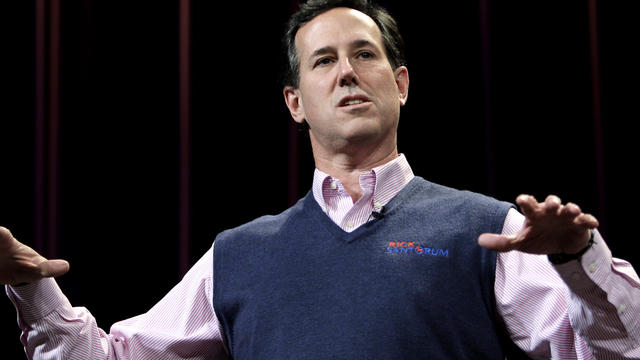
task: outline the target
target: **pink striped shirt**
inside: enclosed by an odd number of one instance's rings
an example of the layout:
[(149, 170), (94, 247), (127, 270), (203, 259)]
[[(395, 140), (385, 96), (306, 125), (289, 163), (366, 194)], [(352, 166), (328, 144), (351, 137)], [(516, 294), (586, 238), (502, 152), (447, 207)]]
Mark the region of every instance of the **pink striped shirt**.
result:
[[(512, 252), (498, 254), (495, 287), (497, 308), (513, 341), (532, 357), (559, 359), (640, 359), (640, 281), (630, 263), (613, 258), (603, 239), (596, 231), (595, 245), (580, 260), (553, 267), (544, 256)], [(7, 293), (16, 306), (23, 334), (21, 338), (29, 359), (227, 359), (218, 322), (213, 309), (213, 248), (210, 249), (165, 297), (146, 313), (114, 324), (108, 334), (96, 326), (95, 320), (84, 307), (72, 307), (53, 279), (46, 279), (19, 288), (7, 287)], [(316, 200), (329, 217), (346, 231), (351, 231), (370, 220), (372, 211), (378, 211), (410, 181), (414, 176), (404, 156), (400, 157), (361, 176), (360, 182), (364, 195), (354, 204), (338, 180), (316, 169), (312, 192)], [(514, 233), (522, 227), (524, 217), (513, 209), (508, 213), (503, 229), (504, 234)]]

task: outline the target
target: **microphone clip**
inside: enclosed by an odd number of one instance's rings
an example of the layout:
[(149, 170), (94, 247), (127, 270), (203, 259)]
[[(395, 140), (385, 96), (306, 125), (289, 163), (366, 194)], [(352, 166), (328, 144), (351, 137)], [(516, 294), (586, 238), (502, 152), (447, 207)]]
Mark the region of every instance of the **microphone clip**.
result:
[(380, 207), (379, 211), (372, 211), (371, 216), (375, 218), (376, 219), (382, 219), (384, 216), (385, 207), (383, 206), (381, 207)]

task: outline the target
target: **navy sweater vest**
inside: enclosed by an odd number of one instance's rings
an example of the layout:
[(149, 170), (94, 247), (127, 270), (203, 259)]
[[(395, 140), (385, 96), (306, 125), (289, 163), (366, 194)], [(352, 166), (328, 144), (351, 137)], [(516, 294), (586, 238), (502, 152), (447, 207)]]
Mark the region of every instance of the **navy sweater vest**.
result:
[(214, 309), (223, 329), (229, 351), (234, 359), (503, 359), (493, 294), (496, 254), (477, 246), (478, 235), (485, 232), (500, 233), (510, 205), (478, 194), (450, 189), (416, 177), (385, 206), (384, 217), (372, 220), (351, 233), (344, 232), (325, 215), (310, 192), (290, 209), (276, 216), (266, 216), (220, 234), (214, 242)]

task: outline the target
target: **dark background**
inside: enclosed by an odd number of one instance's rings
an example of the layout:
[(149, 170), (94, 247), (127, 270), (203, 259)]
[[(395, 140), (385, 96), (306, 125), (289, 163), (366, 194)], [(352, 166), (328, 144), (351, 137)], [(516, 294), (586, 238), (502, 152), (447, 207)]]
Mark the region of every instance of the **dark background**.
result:
[[(10, 228), (16, 237), (47, 255), (69, 259), (72, 270), (58, 281), (73, 304), (89, 308), (105, 331), (116, 321), (142, 313), (159, 300), (211, 245), (216, 233), (264, 214), (279, 213), (309, 189), (314, 167), (307, 138), (294, 127), (284, 103), (279, 81), (283, 62), (279, 37), (294, 5), (290, 1), (242, 2), (191, 1), (190, 12), (189, 163), (181, 157), (179, 131), (181, 118), (180, 83), (179, 1), (61, 1), (59, 7), (59, 66), (40, 78), (36, 75), (37, 61), (52, 62), (51, 38), (38, 51), (36, 11), (41, 1), (3, 2), (0, 7), (3, 41), (2, 104), (0, 115), (0, 225)], [(437, 183), (484, 193), (512, 202), (523, 191), (541, 199), (551, 192), (599, 217), (602, 232), (615, 256), (630, 260), (638, 269), (640, 254), (634, 251), (635, 234), (632, 230), (637, 175), (634, 124), (639, 120), (637, 63), (638, 22), (631, 18), (632, 9), (615, 2), (571, 1), (503, 2), (485, 0), (453, 2), (381, 1), (398, 20), (406, 41), (411, 92), (400, 121), (399, 150), (406, 155), (415, 173)], [(7, 297), (0, 297), (0, 328), (3, 359), (23, 358), (14, 313)], [(44, 6), (46, 37), (50, 34), (57, 0)], [(189, 181), (181, 183), (180, 168), (186, 166)], [(51, 74), (57, 74), (59, 82), (51, 88)], [(181, 214), (188, 214), (188, 223), (179, 223)], [(187, 205), (181, 205), (180, 196), (188, 196)], [(37, 101), (38, 90), (47, 100)]]

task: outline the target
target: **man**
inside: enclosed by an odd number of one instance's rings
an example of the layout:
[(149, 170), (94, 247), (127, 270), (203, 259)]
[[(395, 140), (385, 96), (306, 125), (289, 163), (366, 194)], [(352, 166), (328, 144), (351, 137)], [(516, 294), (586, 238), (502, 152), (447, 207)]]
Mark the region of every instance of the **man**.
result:
[(261, 218), (220, 234), (212, 247), (176, 287), (148, 313), (117, 323), (107, 335), (84, 308), (72, 308), (51, 277), (66, 273), (69, 264), (61, 260), (46, 260), (13, 238), (7, 229), (0, 229), (0, 279), (18, 309), (25, 347), (30, 358), (103, 359), (332, 358), (428, 359), (503, 358), (512, 343), (536, 358), (640, 358), (638, 312), (640, 281), (628, 263), (613, 259), (596, 229), (598, 220), (551, 195), (542, 204), (526, 194), (517, 198), (523, 217), (508, 204), (479, 195), (450, 189), (414, 176), (404, 156), (397, 153), (396, 134), (400, 110), (408, 98), (409, 74), (401, 59), (401, 42), (393, 19), (380, 9), (361, 1), (310, 1), (292, 18), (287, 36), (293, 71), (284, 89), (284, 98), (294, 120), (308, 125), (316, 168), (312, 191), (283, 214)]

